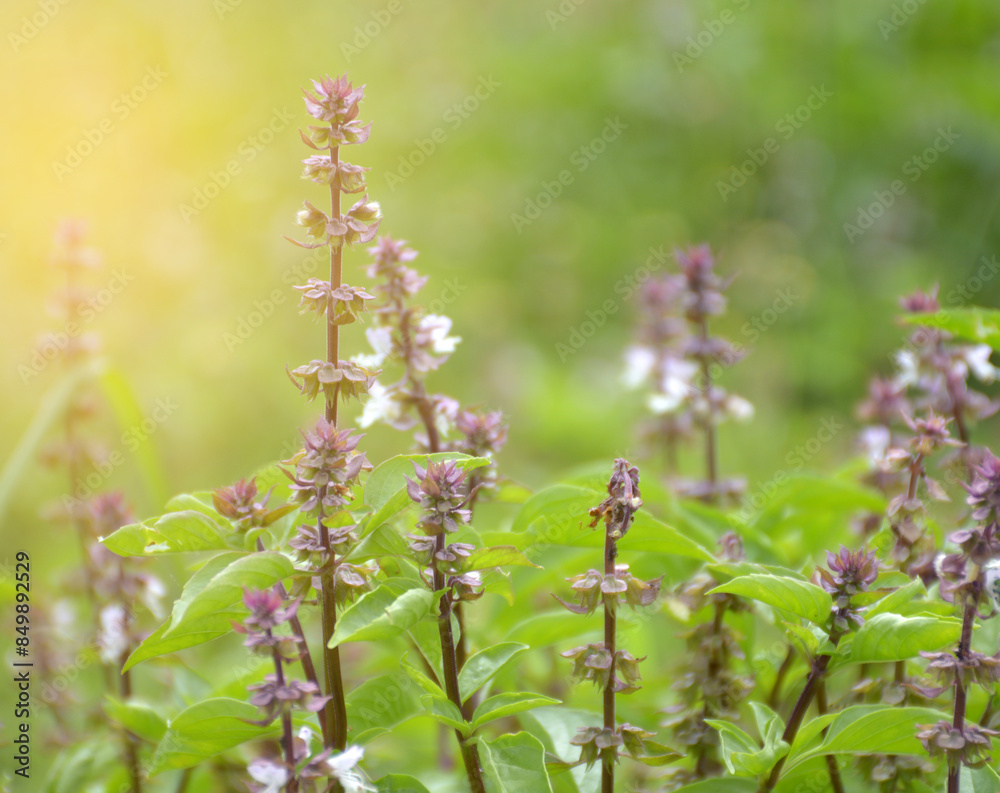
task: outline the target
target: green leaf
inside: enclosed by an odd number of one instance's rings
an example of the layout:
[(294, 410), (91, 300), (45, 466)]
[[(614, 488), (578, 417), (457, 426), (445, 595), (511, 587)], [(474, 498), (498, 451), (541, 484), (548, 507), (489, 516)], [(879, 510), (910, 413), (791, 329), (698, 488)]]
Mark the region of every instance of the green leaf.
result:
[[(214, 559), (195, 574), (185, 587), (179, 600), (174, 603), (168, 635), (185, 631), (191, 622), (228, 608), (242, 601), (245, 589), (266, 589), (294, 573), (294, 568), (288, 558), (277, 552), (263, 552), (248, 555), (240, 554), (224, 554)], [(220, 558), (225, 560), (224, 566), (217, 570)]]
[(200, 511), (186, 510), (166, 513), (158, 518), (141, 523), (124, 526), (103, 540), (104, 545), (113, 552), (121, 556), (153, 556), (162, 554), (218, 550), (231, 550), (227, 537), (233, 536), (232, 529), (221, 525), (212, 518)]
[(818, 746), (807, 748), (796, 741), (785, 765), (788, 770), (814, 757), (831, 754), (923, 754), (923, 747), (916, 738), (917, 724), (933, 723), (948, 718), (946, 714), (929, 708), (884, 706), (880, 705), (861, 705), (848, 708), (837, 715), (830, 725), (826, 737)]
[[(603, 501), (604, 495), (597, 490), (567, 485), (554, 485), (529, 498), (516, 517), (511, 531), (516, 532), (533, 531), (539, 538), (535, 544), (564, 545), (583, 547), (603, 547), (604, 533), (590, 529), (589, 509)], [(634, 552), (649, 552), (695, 559), (710, 563), (716, 559), (708, 550), (676, 529), (652, 517), (648, 512), (639, 511), (627, 535), (621, 542)]]
[(477, 690), (489, 681), (503, 666), (516, 657), (529, 649), (528, 645), (518, 643), (508, 642), (494, 645), (474, 654), (467, 659), (459, 674), (459, 686), (461, 698), (464, 703)]
[(501, 736), (493, 741), (479, 741), (480, 754), (487, 780), (487, 793), (552, 793), (552, 787), (545, 765), (544, 747), (538, 739), (526, 732), (520, 732)]
[[(737, 768), (734, 762), (734, 756), (737, 758), (751, 756), (759, 751), (757, 743), (751, 736), (737, 726), (729, 722), (706, 718), (705, 722), (719, 733), (720, 739), (720, 745), (724, 761), (730, 774), (737, 774)], [(756, 771), (748, 775), (757, 776)]]
[(422, 699), (429, 715), (441, 723), (447, 726), (457, 730), (467, 737), (471, 734), (471, 726), (464, 719), (458, 707), (448, 699), (429, 695), (424, 695)]
[(512, 546), (499, 546), (476, 549), (465, 561), (462, 566), (463, 572), (498, 567), (514, 566), (539, 567), (522, 554), (518, 549)]
[(409, 550), (406, 542), (397, 530), (388, 524), (379, 527), (366, 534), (350, 551), (344, 559), (354, 564), (359, 564), (372, 559), (380, 559), (386, 557), (409, 557)]
[(159, 713), (159, 709), (152, 706), (147, 703), (135, 700), (124, 702), (108, 697), (104, 709), (110, 719), (126, 728), (130, 732), (151, 743), (157, 743), (161, 740), (167, 729), (167, 723)]
[(428, 789), (420, 782), (411, 776), (395, 774), (389, 774), (375, 781), (376, 789), (378, 793), (429, 793)]
[(228, 609), (192, 620), (187, 620), (183, 628), (170, 632), (170, 619), (166, 621), (145, 639), (130, 655), (123, 667), (123, 673), (149, 659), (162, 656), (205, 643), (221, 637), (232, 631), (232, 622), (242, 620), (246, 614), (246, 609), (241, 606)]
[(909, 324), (942, 329), (954, 335), (970, 341), (988, 344), (995, 350), (1000, 350), (1000, 310), (975, 307), (968, 308), (941, 309), (934, 313), (905, 315), (901, 318)]
[(957, 643), (961, 634), (961, 625), (960, 621), (931, 617), (906, 617), (891, 613), (882, 613), (870, 618), (855, 634), (850, 657), (851, 663), (866, 663), (899, 661), (917, 656), (920, 651), (932, 652)]
[(446, 695), (442, 688), (420, 669), (409, 661), (407, 655), (404, 655), (400, 662), (400, 666), (412, 681), (429, 694), (432, 698), (446, 699)]
[(916, 578), (891, 592), (870, 607), (865, 615), (867, 621), (879, 614), (886, 613), (899, 613), (900, 609), (921, 598), (927, 592), (921, 578)]
[(191, 767), (217, 754), (247, 741), (265, 737), (277, 732), (276, 727), (261, 727), (248, 723), (249, 720), (259, 720), (261, 716), (258, 708), (243, 701), (226, 698), (219, 698), (202, 701), (188, 707), (169, 723), (168, 729), (156, 749), (149, 772), (150, 777), (167, 769), (179, 769)]
[(398, 586), (383, 584), (360, 598), (340, 616), (334, 633), (329, 642), (331, 648), (347, 642), (362, 641), (378, 641), (398, 635), (428, 615), (437, 601), (434, 593), (421, 587), (403, 590)]
[(353, 689), (346, 697), (348, 721), (351, 727), (351, 743), (363, 744), (422, 712), (423, 708), (417, 685), (404, 673), (396, 672), (370, 679)]
[(792, 613), (818, 625), (826, 624), (830, 616), (832, 605), (832, 597), (821, 588), (812, 583), (788, 577), (759, 574), (753, 574), (736, 578), (714, 589), (710, 594), (719, 593), (727, 593), (759, 601), (778, 609)]
[(757, 781), (745, 778), (729, 777), (706, 780), (682, 787), (676, 790), (675, 793), (756, 793), (758, 786)]
[(984, 765), (977, 768), (962, 767), (960, 778), (960, 790), (964, 793), (1000, 793), (1000, 777), (996, 770)]
[(489, 722), (531, 709), (548, 705), (560, 704), (560, 701), (543, 695), (526, 692), (507, 692), (486, 699), (477, 707), (473, 715), (472, 730), (475, 730)]

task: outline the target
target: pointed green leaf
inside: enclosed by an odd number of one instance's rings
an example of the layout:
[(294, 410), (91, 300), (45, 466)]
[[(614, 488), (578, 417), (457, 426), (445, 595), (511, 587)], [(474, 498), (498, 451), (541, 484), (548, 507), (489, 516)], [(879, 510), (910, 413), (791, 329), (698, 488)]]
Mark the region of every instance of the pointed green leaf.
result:
[(727, 593), (759, 601), (778, 609), (792, 613), (818, 625), (824, 625), (831, 615), (832, 597), (821, 588), (812, 583), (788, 577), (758, 574), (737, 577), (715, 589), (709, 594), (720, 593)]
[(529, 649), (527, 645), (509, 642), (494, 645), (474, 654), (467, 659), (459, 674), (459, 686), (463, 703), (477, 690), (489, 681), (503, 666), (516, 657)]
[(471, 727), (464, 719), (459, 709), (450, 700), (425, 694), (422, 698), (429, 715), (444, 725), (457, 730), (467, 737), (471, 734)]
[(539, 568), (539, 566), (533, 563), (516, 548), (512, 546), (498, 546), (477, 549), (463, 563), (462, 570), (466, 572), (496, 567), (523, 566)]
[[(209, 577), (202, 575), (210, 565), (203, 567), (185, 586), (180, 599), (174, 604), (168, 635), (183, 632), (189, 622), (211, 615), (241, 602), (244, 595), (244, 589), (265, 589), (293, 574), (294, 569), (289, 559), (280, 553), (272, 552), (263, 552), (248, 555), (238, 554), (222, 568)], [(235, 554), (222, 554), (227, 560)], [(198, 586), (193, 585), (198, 578)], [(211, 561), (217, 563), (218, 557)]]
[(492, 721), (538, 707), (556, 704), (560, 704), (560, 701), (543, 695), (526, 692), (507, 692), (486, 699), (477, 707), (473, 715), (472, 726), (473, 731)]
[(812, 758), (829, 754), (921, 754), (924, 749), (916, 737), (918, 724), (926, 724), (948, 719), (946, 714), (929, 708), (884, 706), (880, 705), (861, 705), (848, 708), (837, 715), (830, 725), (824, 740), (817, 746), (807, 748), (797, 745), (789, 756), (786, 766), (788, 770)]
[(346, 697), (348, 723), (351, 728), (351, 743), (363, 744), (424, 711), (417, 685), (405, 674), (396, 672), (370, 679), (353, 689)]
[(479, 746), (484, 772), (487, 777), (487, 789), (489, 793), (552, 793), (552, 787), (545, 764), (545, 754), (544, 747), (538, 739), (526, 732), (519, 732), (502, 736), (493, 741), (480, 741)]
[(882, 613), (870, 618), (855, 634), (850, 657), (851, 663), (893, 662), (915, 657), (922, 651), (932, 652), (958, 643), (961, 633), (960, 621), (931, 617), (906, 617), (891, 613)]
[(375, 781), (375, 783), (377, 793), (429, 793), (428, 789), (420, 782), (416, 779), (410, 776), (395, 774), (389, 774)]
[(400, 662), (401, 667), (410, 679), (432, 697), (442, 699), (446, 699), (446, 695), (442, 688), (435, 682), (422, 670), (409, 661), (407, 655), (404, 655)]
[(331, 648), (347, 642), (360, 641), (378, 641), (398, 635), (428, 615), (436, 603), (435, 595), (425, 588), (415, 588), (401, 591), (399, 587), (384, 584), (365, 594), (342, 614), (337, 623), (336, 629), (328, 644)]
[(1000, 793), (1000, 773), (986, 765), (976, 768), (962, 767), (960, 781), (960, 790), (964, 793)]
[(105, 711), (110, 719), (119, 724), (132, 733), (151, 743), (157, 743), (161, 740), (167, 729), (167, 723), (159, 712), (160, 708), (155, 708), (150, 704), (136, 700), (124, 702), (108, 697), (105, 706)]
[(926, 589), (921, 579), (917, 578), (891, 592), (871, 606), (865, 614), (866, 621), (879, 614), (886, 613), (899, 613), (899, 610), (909, 605), (914, 601), (919, 599), (926, 593)]
[(128, 671), (140, 663), (155, 657), (159, 657), (208, 642), (224, 636), (232, 631), (232, 622), (238, 622), (246, 616), (246, 608), (238, 606), (185, 622), (184, 627), (176, 631), (169, 631), (170, 623), (169, 618), (135, 648), (123, 666), (123, 672)]
[(154, 755), (149, 773), (152, 776), (165, 770), (191, 767), (221, 752), (245, 742), (275, 734), (278, 728), (257, 726), (247, 722), (261, 719), (260, 709), (246, 702), (234, 699), (220, 698), (202, 701), (190, 706), (172, 720)]

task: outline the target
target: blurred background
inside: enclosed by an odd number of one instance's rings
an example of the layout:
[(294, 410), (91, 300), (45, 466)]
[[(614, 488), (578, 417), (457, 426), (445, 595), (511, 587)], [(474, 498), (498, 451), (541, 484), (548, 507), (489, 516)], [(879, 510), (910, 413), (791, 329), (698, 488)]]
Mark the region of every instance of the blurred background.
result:
[[(565, 466), (633, 451), (640, 400), (617, 384), (635, 308), (628, 279), (640, 277), (651, 251), (707, 241), (718, 254), (722, 273), (738, 274), (721, 330), (751, 352), (724, 380), (758, 407), (755, 423), (727, 429), (722, 441), (723, 468), (766, 480), (827, 416), (848, 419), (872, 371), (886, 371), (903, 334), (893, 323), (897, 295), (939, 281), (946, 306), (968, 302), (955, 291), (1000, 251), (997, 205), (1000, 164), (999, 9), (983, 2), (800, 4), (772, 8), (745, 0), (721, 2), (400, 2), (268, 4), (235, 0), (176, 0), (172, 3), (7, 1), (0, 12), (3, 124), (0, 208), (1, 451), (7, 455), (57, 374), (55, 365), (26, 376), (38, 336), (58, 325), (45, 307), (61, 276), (47, 264), (55, 223), (64, 216), (84, 218), (106, 264), (92, 275), (95, 290), (125, 281), (90, 324), (103, 335), (106, 356), (129, 381), (144, 418), (164, 399), (177, 407), (145, 442), (162, 466), (166, 492), (222, 485), (284, 454), (318, 410), (298, 396), (282, 371), (322, 354), (323, 331), (295, 310), (294, 273), (309, 256), (285, 240), (303, 200), (319, 200), (321, 189), (299, 179), (299, 160), (308, 154), (296, 131), (308, 122), (299, 96), (311, 78), (346, 72), (367, 88), (362, 117), (374, 122), (370, 143), (350, 151), (351, 159), (369, 167), (370, 195), (384, 207), (382, 232), (410, 240), (431, 280), (424, 297), (452, 319), (463, 344), (430, 385), (467, 402), (504, 410), (512, 428), (503, 463), (508, 473), (534, 487), (552, 480)], [(35, 525), (34, 503), (52, 485), (34, 469), (23, 478), (7, 532)], [(367, 442), (376, 461), (393, 452), (400, 438), (376, 428)], [(363, 284), (367, 253), (360, 249), (345, 255), (347, 282)], [(609, 299), (616, 311), (586, 339), (588, 316)], [(852, 441), (844, 432), (811, 465), (837, 458)], [(974, 302), (994, 304), (1000, 280), (985, 278)], [(359, 327), (346, 332), (346, 353), (365, 348)], [(133, 487), (133, 465), (125, 464), (111, 484)], [(161, 506), (140, 486), (135, 494), (145, 513)]]
[[(103, 438), (124, 459), (104, 484), (126, 490), (142, 516), (158, 511), (169, 493), (223, 486), (289, 453), (321, 408), (300, 398), (282, 371), (324, 354), (324, 330), (296, 311), (292, 284), (323, 273), (309, 254), (284, 240), (304, 199), (320, 201), (322, 190), (298, 177), (308, 151), (295, 131), (308, 123), (299, 92), (314, 78), (344, 73), (367, 86), (361, 117), (374, 123), (369, 144), (349, 150), (349, 160), (369, 167), (370, 194), (384, 209), (381, 233), (410, 240), (431, 280), (423, 295), (435, 311), (451, 316), (463, 343), (429, 386), (467, 403), (505, 411), (511, 435), (500, 462), (507, 475), (537, 489), (583, 463), (641, 454), (635, 432), (643, 401), (620, 385), (623, 351), (631, 338), (637, 284), (650, 269), (673, 267), (673, 248), (707, 241), (734, 282), (719, 330), (751, 353), (722, 380), (757, 406), (753, 423), (726, 427), (721, 437), (722, 471), (766, 483), (779, 469), (830, 468), (852, 451), (852, 431), (815, 443), (823, 426), (849, 422), (871, 374), (888, 371), (906, 332), (894, 323), (898, 295), (940, 282), (943, 305), (995, 305), (1000, 291), (1000, 180), (1000, 7), (975, 0), (767, 4), (744, 0), (541, 0), (318, 2), (59, 0), (6, 0), (0, 9), (0, 101), (5, 110), (0, 149), (0, 339), (0, 459), (6, 461), (61, 372), (37, 355), (38, 339), (61, 323), (46, 311), (62, 275), (49, 265), (53, 232), (61, 217), (82, 217), (105, 261), (87, 284), (104, 298), (86, 329), (101, 332), (106, 359), (134, 397), (129, 421), (102, 413)], [(54, 547), (37, 505), (60, 494), (64, 480), (29, 457), (22, 465), (0, 527), (3, 548), (28, 547), (46, 569), (73, 562), (73, 546)], [(409, 439), (376, 427), (364, 443), (375, 463), (398, 452)], [(364, 286), (367, 254), (360, 248), (345, 255), (345, 280)], [(343, 343), (346, 354), (366, 350), (361, 329), (350, 325)]]

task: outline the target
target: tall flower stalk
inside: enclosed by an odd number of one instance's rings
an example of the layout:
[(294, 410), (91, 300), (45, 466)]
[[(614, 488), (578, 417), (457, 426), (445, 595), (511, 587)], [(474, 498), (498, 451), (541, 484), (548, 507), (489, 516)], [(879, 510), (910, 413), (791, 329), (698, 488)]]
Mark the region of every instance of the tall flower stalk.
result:
[[(331, 207), (328, 214), (307, 201), (297, 220), (314, 242), (297, 244), (306, 248), (329, 247), (330, 280), (310, 279), (307, 284), (297, 287), (302, 293), (302, 308), (326, 317), (326, 357), (296, 368), (289, 374), (302, 393), (312, 400), (322, 391), (325, 399), (325, 424), (316, 430), (328, 438), (337, 431), (339, 402), (368, 392), (376, 373), (340, 358), (340, 327), (355, 321), (371, 296), (361, 288), (343, 283), (343, 248), (370, 241), (377, 232), (381, 214), (378, 204), (363, 197), (344, 213), (341, 204), (341, 193), (359, 193), (365, 189), (364, 168), (341, 160), (341, 146), (366, 143), (371, 129), (357, 118), (364, 91), (363, 87), (356, 88), (344, 77), (313, 82), (313, 91), (305, 91), (306, 112), (321, 123), (302, 133), (303, 142), (317, 153), (304, 160), (303, 178), (328, 187)], [(328, 727), (328, 746), (343, 752), (347, 742), (346, 704), (339, 648), (329, 646), (336, 628), (337, 603), (336, 594), (337, 552), (332, 538), (322, 497), (312, 506), (316, 511), (316, 530), (323, 557), (319, 578), (323, 629), (325, 689), (329, 697), (325, 716)], [(320, 478), (307, 481), (321, 489), (326, 487), (323, 464), (315, 468)], [(358, 443), (338, 434), (336, 443)]]
[(617, 459), (608, 486), (608, 497), (590, 511), (592, 528), (603, 521), (605, 533), (603, 570), (591, 570), (570, 579), (576, 603), (567, 602), (556, 596), (560, 603), (574, 614), (592, 614), (599, 605), (603, 605), (604, 622), (603, 641), (577, 647), (561, 654), (574, 662), (573, 676), (581, 680), (592, 680), (602, 692), (603, 718), (602, 727), (583, 727), (571, 742), (581, 748), (580, 761), (590, 767), (600, 759), (601, 766), (602, 793), (613, 793), (615, 772), (622, 751), (642, 763), (654, 757), (665, 758), (672, 754), (649, 740), (654, 734), (627, 723), (619, 724), (616, 717), (616, 695), (632, 693), (642, 687), (638, 665), (644, 658), (637, 658), (619, 647), (617, 637), (617, 613), (620, 606), (627, 603), (631, 608), (652, 606), (660, 590), (661, 579), (645, 581), (631, 575), (628, 564), (618, 564), (618, 543), (626, 535), (642, 502), (639, 489), (639, 471), (623, 459)]
[(942, 721), (932, 725), (924, 725), (918, 736), (931, 756), (945, 755), (948, 766), (947, 793), (959, 793), (962, 765), (973, 767), (989, 760), (991, 741), (999, 732), (967, 720), (968, 693), (972, 685), (980, 685), (990, 698), (1000, 677), (1000, 653), (990, 656), (972, 649), (972, 634), (982, 604), (992, 604), (991, 595), (985, 590), (986, 572), (1000, 557), (1000, 460), (987, 450), (982, 464), (974, 467), (974, 480), (966, 487), (975, 525), (952, 533), (948, 539), (960, 549), (939, 559), (937, 567), (941, 580), (941, 595), (956, 604), (962, 615), (962, 630), (956, 652), (920, 653), (929, 661), (928, 668), (936, 673), (945, 684), (938, 689), (917, 689), (927, 697), (936, 697), (951, 687), (954, 693), (952, 722)]
[(729, 342), (710, 333), (710, 319), (725, 312), (726, 299), (723, 293), (730, 282), (716, 275), (714, 258), (708, 246), (702, 245), (676, 254), (680, 272), (653, 277), (643, 287), (637, 344), (627, 349), (625, 383), (632, 387), (647, 386), (647, 408), (654, 417), (645, 430), (646, 438), (665, 449), (671, 476), (676, 472), (677, 447), (679, 442), (701, 431), (704, 443), (704, 478), (700, 480), (674, 480), (674, 487), (683, 494), (709, 501), (738, 496), (745, 488), (744, 480), (721, 478), (718, 460), (717, 426), (727, 419), (747, 420), (753, 415), (753, 408), (746, 400), (727, 392), (717, 382), (721, 372), (741, 359), (741, 352)]
[[(467, 505), (471, 497), (465, 486), (466, 475), (453, 460), (437, 463), (429, 461), (425, 469), (414, 464), (417, 479), (408, 479), (407, 490), (410, 498), (424, 510), (417, 527), (423, 534), (409, 535), (410, 549), (420, 566), (422, 577), (432, 592), (441, 592), (438, 607), (438, 625), (442, 662), (444, 692), (458, 713), (463, 713), (463, 702), (459, 686), (459, 668), (452, 622), (454, 604), (477, 599), (482, 596), (482, 578), (479, 571), (463, 571), (464, 562), (476, 548), (468, 543), (447, 543), (447, 536), (468, 522), (470, 515)], [(472, 793), (485, 793), (483, 771), (476, 743), (456, 729), (455, 733)]]

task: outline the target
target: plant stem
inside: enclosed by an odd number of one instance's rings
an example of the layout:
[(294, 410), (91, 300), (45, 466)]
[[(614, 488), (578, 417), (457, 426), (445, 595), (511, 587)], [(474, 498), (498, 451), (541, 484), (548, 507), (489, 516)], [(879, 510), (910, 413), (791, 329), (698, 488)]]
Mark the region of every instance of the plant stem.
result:
[[(614, 688), (616, 661), (616, 612), (604, 601), (604, 647), (611, 657), (611, 666), (607, 685), (603, 693), (603, 728), (612, 732), (616, 729), (615, 696)], [(614, 770), (617, 759), (617, 749), (612, 746), (602, 751), (602, 793), (613, 793), (614, 785)], [(605, 532), (604, 569), (605, 576), (614, 576), (617, 551), (616, 542), (609, 527)]]
[[(327, 311), (327, 361), (339, 368), (339, 325), (335, 322), (332, 311)], [(330, 280), (331, 288), (335, 290), (341, 286), (342, 278), (342, 262), (343, 244), (332, 242), (330, 246)], [(338, 186), (331, 181), (330, 187), (331, 203), (331, 219), (341, 220), (341, 195)], [(325, 419), (336, 427), (338, 419), (339, 385), (332, 400), (326, 399)], [(332, 145), (329, 150), (331, 160), (335, 170), (339, 164), (339, 146)]]
[[(711, 644), (722, 632), (726, 607), (724, 600), (717, 600), (715, 604), (715, 614), (708, 640)], [(707, 666), (707, 679), (712, 680), (716, 677), (725, 662), (725, 658), (713, 650), (709, 655)], [(706, 776), (706, 766), (708, 758), (708, 749), (705, 744), (698, 744), (697, 757), (695, 772), (698, 777), (702, 778)], [(706, 698), (703, 705), (702, 716), (703, 720), (712, 718), (716, 715), (708, 698)]]
[[(703, 385), (703, 393), (708, 409), (708, 419), (705, 426), (705, 439), (706, 473), (710, 490), (705, 501), (712, 502), (716, 501), (718, 475), (716, 453), (716, 441), (715, 412), (711, 398), (712, 382), (710, 364), (710, 360), (707, 354), (702, 353), (700, 357)], [(708, 321), (706, 317), (702, 317), (699, 324), (700, 337), (703, 343), (708, 343)]]
[[(328, 730), (324, 737), (327, 748), (344, 751), (347, 741), (347, 724), (345, 695), (342, 677), (339, 647), (330, 648), (329, 643), (336, 628), (336, 606), (334, 574), (336, 561), (335, 554), (330, 544), (329, 532), (323, 521), (323, 514), (321, 509), (317, 521), (322, 545), (325, 551), (325, 562), (321, 576), (322, 619), (326, 692), (331, 697), (325, 708)], [(326, 333), (327, 361), (339, 368), (339, 325), (335, 323), (332, 311), (328, 311)], [(332, 290), (341, 287), (343, 244), (330, 243), (330, 282)], [(336, 428), (338, 420), (339, 385), (331, 399), (327, 398), (325, 406), (325, 419)], [(341, 220), (341, 197), (339, 187), (331, 181), (330, 190), (332, 219)], [(329, 150), (332, 163), (335, 169), (339, 164), (339, 146), (331, 145)]]
[[(782, 737), (785, 742), (791, 745), (795, 737), (819, 684), (824, 676), (831, 660), (831, 655), (820, 655), (813, 660), (811, 669), (803, 689), (793, 708)], [(762, 783), (759, 789), (759, 793), (770, 793), (778, 782), (785, 758), (782, 758), (774, 767), (768, 779)], [(831, 643), (836, 647), (843, 634), (835, 628), (829, 635)]]
[[(433, 583), (434, 591), (441, 592), (439, 611), (439, 633), (442, 652), (442, 663), (446, 696), (462, 713), (462, 703), (458, 679), (458, 667), (454, 637), (451, 622), (451, 593), (446, 588), (445, 575), (435, 565), (433, 571)], [(472, 793), (485, 793), (485, 789), (477, 746), (467, 741), (460, 731), (455, 731)], [(436, 536), (437, 551), (442, 552), (445, 548), (445, 534), (441, 533)]]
[(780, 698), (781, 687), (788, 672), (794, 662), (795, 654), (794, 648), (789, 647), (786, 656), (776, 674), (775, 681), (768, 699), (768, 704), (772, 709), (776, 708)]
[[(960, 661), (965, 659), (971, 649), (971, 641), (976, 615), (978, 600), (978, 596), (971, 597), (967, 596), (964, 609), (961, 637), (956, 655)], [(954, 729), (961, 731), (965, 725), (967, 694), (960, 672), (955, 673), (955, 691), (953, 725)], [(960, 793), (960, 781), (961, 763), (953, 766), (949, 765), (948, 783), (947, 788), (948, 793)]]
[[(282, 728), (282, 742), (285, 756), (285, 760), (290, 776), (285, 788), (288, 793), (294, 793), (297, 789), (297, 782), (295, 775), (294, 735), (292, 728), (291, 711), (282, 704), (281, 718)], [(279, 687), (284, 687), (285, 682), (281, 656), (276, 646), (272, 650), (272, 656), (275, 667), (276, 681)], [(269, 628), (266, 633), (269, 638), (273, 635)]]
[[(834, 793), (844, 793), (844, 789), (836, 759), (833, 755), (827, 754), (825, 757), (830, 780)], [(820, 716), (825, 715), (828, 711), (826, 687), (825, 680), (820, 680), (817, 686), (816, 701), (817, 699), (817, 711)], [(824, 727), (823, 736), (828, 732)]]
[(317, 517), (321, 542), (326, 551), (325, 560), (321, 577), (321, 595), (326, 693), (331, 697), (324, 709), (330, 733), (325, 745), (340, 752), (345, 751), (347, 740), (347, 723), (345, 694), (342, 677), (339, 646), (330, 648), (329, 643), (336, 629), (336, 603), (334, 574), (336, 559), (330, 544), (329, 531), (325, 524), (321, 508)]
[[(318, 689), (322, 690), (300, 619), (296, 616), (289, 618), (289, 622), (297, 639), (297, 643), (301, 654), (300, 658), (304, 672), (308, 680), (316, 685)], [(329, 746), (329, 732), (326, 709), (325, 708), (317, 713), (323, 738), (324, 746)], [(288, 599), (287, 591), (282, 583), (278, 582), (274, 588), (283, 601)], [(265, 552), (265, 547), (262, 541), (257, 539), (257, 548), (258, 552)]]

